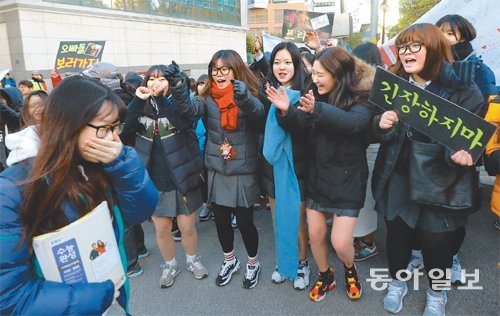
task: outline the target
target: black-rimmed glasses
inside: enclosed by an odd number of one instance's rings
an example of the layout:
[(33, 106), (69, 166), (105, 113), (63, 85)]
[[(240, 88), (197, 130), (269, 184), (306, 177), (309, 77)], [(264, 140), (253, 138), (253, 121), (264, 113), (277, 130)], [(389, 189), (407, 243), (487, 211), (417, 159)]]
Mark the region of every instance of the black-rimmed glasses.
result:
[(219, 72), (219, 70), (222, 75), (228, 75), (231, 69), (231, 67), (225, 66), (218, 68), (209, 68), (209, 71), (212, 76), (216, 76)]
[(96, 129), (96, 137), (102, 139), (106, 137), (111, 131), (112, 134), (116, 128), (119, 135), (123, 131), (124, 125), (124, 123), (114, 124), (116, 125), (111, 125), (95, 126), (89, 123), (86, 124), (86, 125), (95, 129)]
[(420, 51), (423, 45), (423, 43), (419, 41), (415, 41), (408, 44), (403, 44), (397, 45), (397, 51), (399, 55), (402, 55), (406, 53), (408, 49), (410, 52), (411, 53), (416, 53)]

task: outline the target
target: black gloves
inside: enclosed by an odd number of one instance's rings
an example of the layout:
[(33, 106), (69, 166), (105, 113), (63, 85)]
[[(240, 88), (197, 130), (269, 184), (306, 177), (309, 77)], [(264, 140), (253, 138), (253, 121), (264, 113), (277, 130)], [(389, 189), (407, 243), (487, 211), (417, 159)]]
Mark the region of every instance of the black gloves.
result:
[(181, 71), (180, 68), (175, 61), (171, 61), (173, 63), (166, 67), (165, 72), (165, 76), (171, 87), (172, 86), (176, 86), (179, 82), (183, 80), (183, 76)]
[(246, 98), (249, 92), (245, 85), (242, 81), (231, 79), (231, 81), (233, 84), (234, 94), (234, 98), (237, 100), (242, 100)]

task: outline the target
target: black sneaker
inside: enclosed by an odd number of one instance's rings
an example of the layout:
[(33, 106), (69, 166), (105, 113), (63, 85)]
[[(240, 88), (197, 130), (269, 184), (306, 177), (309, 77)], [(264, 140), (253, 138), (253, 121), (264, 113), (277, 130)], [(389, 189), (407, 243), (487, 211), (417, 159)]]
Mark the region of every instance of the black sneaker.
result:
[(127, 277), (130, 278), (138, 277), (144, 273), (144, 271), (137, 261), (135, 264), (127, 269)]
[(174, 241), (181, 241), (181, 233), (179, 229), (176, 230), (171, 232), (171, 233), (173, 237)]
[(231, 281), (232, 275), (234, 273), (238, 271), (240, 267), (240, 263), (237, 257), (233, 263), (229, 263), (225, 261), (223, 263), (221, 267), (221, 269), (216, 279), (216, 285), (219, 286), (223, 286), (227, 284)]
[(257, 284), (260, 271), (260, 264), (254, 265), (248, 265), (247, 263), (246, 269), (246, 273), (243, 280), (242, 286), (246, 289), (250, 289), (254, 288)]

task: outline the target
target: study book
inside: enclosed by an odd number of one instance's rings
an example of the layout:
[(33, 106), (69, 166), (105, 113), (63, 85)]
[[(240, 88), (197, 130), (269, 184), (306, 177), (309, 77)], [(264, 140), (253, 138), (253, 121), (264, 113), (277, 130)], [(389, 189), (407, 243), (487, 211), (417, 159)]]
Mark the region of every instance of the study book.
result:
[(102, 282), (108, 280), (114, 280), (120, 277), (121, 281), (117, 288), (123, 285), (126, 278), (122, 264), (109, 210), (107, 203), (104, 201), (93, 210), (76, 221), (53, 232), (37, 236), (33, 240), (34, 251), (44, 276), (45, 280), (70, 284), (81, 283)]

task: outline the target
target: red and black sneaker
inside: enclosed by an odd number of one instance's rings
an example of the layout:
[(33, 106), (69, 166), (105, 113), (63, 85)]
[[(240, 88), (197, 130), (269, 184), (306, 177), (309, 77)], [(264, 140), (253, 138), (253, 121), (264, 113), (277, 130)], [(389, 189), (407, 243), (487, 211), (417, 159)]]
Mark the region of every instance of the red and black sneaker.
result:
[(331, 267), (325, 272), (319, 272), (319, 278), (316, 282), (314, 286), (309, 293), (309, 297), (311, 301), (318, 302), (324, 299), (327, 292), (332, 290), (336, 287), (336, 282), (334, 276), (334, 271)]
[(344, 267), (345, 276), (346, 290), (348, 297), (352, 300), (358, 300), (361, 296), (362, 292), (362, 288), (355, 265), (353, 264), (354, 265), (350, 268)]

